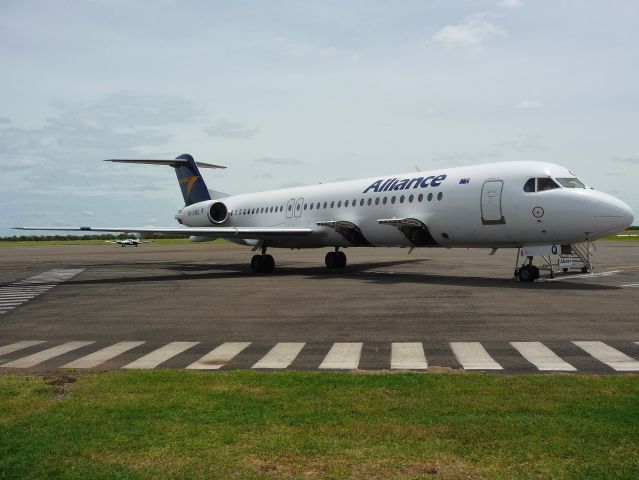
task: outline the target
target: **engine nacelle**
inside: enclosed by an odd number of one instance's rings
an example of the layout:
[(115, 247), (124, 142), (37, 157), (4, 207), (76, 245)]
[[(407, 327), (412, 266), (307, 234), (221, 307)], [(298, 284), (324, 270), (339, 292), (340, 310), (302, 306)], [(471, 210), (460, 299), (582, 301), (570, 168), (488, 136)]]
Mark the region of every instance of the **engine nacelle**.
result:
[(211, 222), (215, 224), (219, 224), (223, 223), (227, 220), (228, 216), (228, 210), (225, 204), (219, 201), (214, 201), (210, 207), (208, 215)]
[(186, 226), (197, 227), (205, 227), (223, 224), (227, 219), (229, 215), (227, 206), (222, 202), (214, 200), (208, 200), (208, 201), (196, 203), (185, 207), (178, 213), (179, 217), (178, 221)]

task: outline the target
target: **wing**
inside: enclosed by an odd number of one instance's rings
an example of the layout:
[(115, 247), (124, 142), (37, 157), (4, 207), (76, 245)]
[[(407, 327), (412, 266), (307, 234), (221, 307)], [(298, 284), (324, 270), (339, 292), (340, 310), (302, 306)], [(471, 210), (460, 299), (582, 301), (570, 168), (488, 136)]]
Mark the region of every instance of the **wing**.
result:
[(204, 236), (209, 236), (215, 238), (229, 238), (252, 239), (262, 240), (275, 237), (304, 236), (311, 234), (313, 230), (309, 228), (286, 228), (264, 227), (184, 227), (180, 228), (158, 227), (47, 227), (43, 227), (21, 226), (13, 229), (24, 230), (63, 231), (104, 232), (135, 233), (156, 233), (173, 234), (189, 236), (193, 235)]

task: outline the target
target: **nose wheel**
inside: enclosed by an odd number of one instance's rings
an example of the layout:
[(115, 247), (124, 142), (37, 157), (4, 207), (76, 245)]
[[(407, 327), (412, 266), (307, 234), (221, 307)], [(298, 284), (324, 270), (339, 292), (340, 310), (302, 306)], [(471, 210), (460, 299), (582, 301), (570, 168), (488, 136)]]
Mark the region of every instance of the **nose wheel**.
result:
[(538, 268), (532, 265), (524, 265), (519, 269), (518, 274), (519, 280), (522, 282), (531, 282), (538, 278), (539, 278), (540, 272)]

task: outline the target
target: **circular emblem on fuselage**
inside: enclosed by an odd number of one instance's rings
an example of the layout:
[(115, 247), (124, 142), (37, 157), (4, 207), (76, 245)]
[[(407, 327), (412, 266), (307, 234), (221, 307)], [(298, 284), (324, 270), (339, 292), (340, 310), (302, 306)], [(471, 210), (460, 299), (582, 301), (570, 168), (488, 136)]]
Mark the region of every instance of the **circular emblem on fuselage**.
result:
[(542, 207), (538, 206), (537, 206), (532, 209), (532, 213), (535, 218), (539, 218), (543, 217), (544, 213), (544, 209)]

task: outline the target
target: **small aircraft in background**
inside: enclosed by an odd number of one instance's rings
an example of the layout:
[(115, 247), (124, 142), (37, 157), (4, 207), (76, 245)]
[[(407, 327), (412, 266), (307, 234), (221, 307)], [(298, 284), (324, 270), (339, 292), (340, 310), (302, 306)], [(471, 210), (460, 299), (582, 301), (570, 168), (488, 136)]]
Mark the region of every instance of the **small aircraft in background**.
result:
[(126, 238), (128, 239), (111, 241), (109, 240), (104, 242), (107, 243), (117, 244), (122, 247), (131, 246), (135, 246), (136, 248), (139, 244), (144, 243), (150, 243), (153, 241), (151, 240), (142, 240), (135, 238)]

